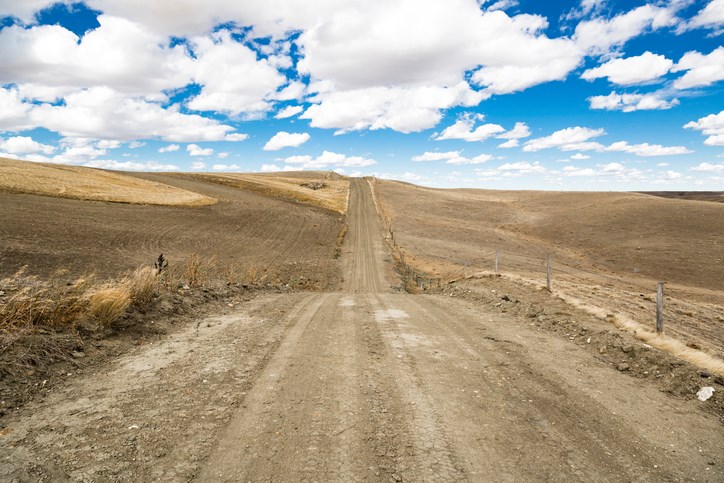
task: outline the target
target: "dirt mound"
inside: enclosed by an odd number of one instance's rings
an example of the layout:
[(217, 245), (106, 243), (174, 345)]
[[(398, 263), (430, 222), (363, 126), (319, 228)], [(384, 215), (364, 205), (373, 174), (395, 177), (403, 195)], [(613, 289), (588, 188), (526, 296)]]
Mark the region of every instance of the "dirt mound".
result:
[(150, 205), (185, 206), (204, 206), (216, 203), (214, 198), (163, 184), (138, 179), (119, 173), (84, 167), (29, 162), (0, 158), (0, 191), (15, 193), (33, 194), (72, 199), (104, 201)]

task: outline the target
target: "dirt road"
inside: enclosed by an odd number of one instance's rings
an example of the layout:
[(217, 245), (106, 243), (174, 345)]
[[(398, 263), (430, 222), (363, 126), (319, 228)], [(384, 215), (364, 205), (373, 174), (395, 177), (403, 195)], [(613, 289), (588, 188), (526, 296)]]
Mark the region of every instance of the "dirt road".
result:
[(155, 346), (142, 348), (98, 374), (68, 375), (68, 385), (13, 414), (0, 441), (0, 481), (188, 481), (520, 481), (543, 480), (607, 481), (724, 481), (724, 432), (717, 418), (699, 409), (700, 401), (675, 399), (606, 365), (567, 339), (534, 329), (526, 318), (442, 296), (416, 296), (397, 292), (369, 187), (364, 180), (352, 180), (348, 234), (343, 257), (344, 287), (342, 293), (263, 295), (223, 314), (207, 319)]

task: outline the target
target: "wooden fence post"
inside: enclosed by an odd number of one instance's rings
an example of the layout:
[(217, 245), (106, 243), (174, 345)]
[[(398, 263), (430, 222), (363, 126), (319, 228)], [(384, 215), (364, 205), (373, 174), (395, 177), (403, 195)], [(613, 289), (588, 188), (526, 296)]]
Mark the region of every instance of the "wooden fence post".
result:
[(551, 283), (551, 259), (550, 255), (547, 255), (546, 262), (546, 270), (547, 284), (547, 288), (548, 292), (552, 292)]
[(662, 334), (664, 331), (664, 282), (659, 282), (657, 285), (656, 312), (656, 330), (657, 334)]
[(496, 250), (495, 257), (494, 265), (494, 269), (496, 276), (499, 272), (499, 262), (500, 254), (499, 250)]

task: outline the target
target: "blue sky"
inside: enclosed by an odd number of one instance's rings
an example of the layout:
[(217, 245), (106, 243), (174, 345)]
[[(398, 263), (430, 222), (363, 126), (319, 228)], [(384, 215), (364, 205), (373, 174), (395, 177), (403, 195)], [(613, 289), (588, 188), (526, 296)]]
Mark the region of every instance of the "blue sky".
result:
[(724, 0), (664, 0), (655, 2), (600, 0), (545, 2), (534, 0), (280, 0), (263, 2), (108, 0), (65, 2), (0, 0), (0, 156), (115, 169), (174, 171), (270, 171), (290, 169), (331, 169), (350, 175), (376, 175), (430, 186), (511, 189), (615, 190), (724, 190)]

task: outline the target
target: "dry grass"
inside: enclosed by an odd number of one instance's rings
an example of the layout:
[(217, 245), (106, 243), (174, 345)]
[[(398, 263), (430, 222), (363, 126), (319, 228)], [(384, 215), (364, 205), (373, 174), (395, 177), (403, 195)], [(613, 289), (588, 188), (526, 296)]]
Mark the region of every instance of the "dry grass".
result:
[(144, 305), (151, 302), (159, 287), (159, 278), (156, 270), (150, 267), (143, 267), (133, 272), (126, 280), (126, 284), (130, 290), (131, 299), (135, 305)]
[(117, 281), (100, 284), (92, 277), (81, 277), (72, 282), (65, 281), (61, 274), (42, 281), (33, 276), (26, 276), (24, 269), (11, 276), (0, 281), (0, 332), (7, 333), (44, 327), (55, 329), (73, 329), (79, 323), (85, 320), (92, 320), (103, 326), (108, 326), (122, 316), (131, 305), (144, 305), (151, 301), (159, 287), (159, 282), (154, 270), (149, 267), (143, 267)]
[(556, 296), (570, 305), (582, 310), (596, 317), (610, 321), (618, 328), (630, 333), (647, 344), (669, 353), (680, 359), (687, 361), (720, 376), (724, 377), (724, 361), (700, 350), (689, 347), (681, 341), (664, 334), (658, 334), (622, 314), (616, 313), (612, 314), (608, 311), (591, 305), (571, 296), (561, 293), (556, 293)]
[(334, 257), (338, 259), (341, 255), (341, 250), (348, 231), (348, 225), (346, 221), (341, 227), (336, 240), (335, 245), (335, 250)]
[(120, 284), (118, 285), (111, 285), (99, 288), (89, 295), (89, 301), (87, 314), (103, 326), (108, 326), (123, 315), (131, 304), (132, 296), (130, 287), (126, 284)]
[(77, 320), (78, 316), (87, 310), (88, 298), (83, 296), (92, 284), (91, 280), (87, 278), (80, 278), (72, 283), (63, 282), (60, 278), (62, 274), (45, 281), (40, 281), (35, 277), (25, 275), (25, 270), (21, 269), (14, 275), (0, 281), (0, 291), (5, 294), (0, 300), (0, 330), (5, 330), (41, 326), (56, 328), (72, 324)]
[[(277, 197), (305, 204), (324, 208), (340, 213), (346, 213), (347, 209), (349, 192), (349, 180), (331, 172), (304, 172), (300, 173), (243, 174), (239, 173), (209, 174), (195, 174), (190, 176), (224, 185), (255, 192), (269, 196)], [(313, 189), (308, 186), (317, 184), (323, 184), (322, 189)]]
[(23, 193), (84, 200), (106, 201), (138, 204), (196, 207), (210, 205), (218, 202), (213, 198), (160, 183), (144, 180), (114, 172), (82, 167), (29, 162), (0, 158), (0, 190), (13, 193)]

